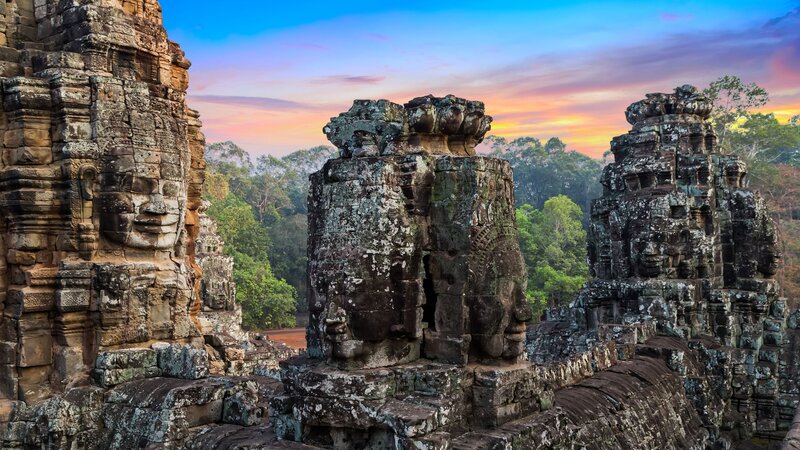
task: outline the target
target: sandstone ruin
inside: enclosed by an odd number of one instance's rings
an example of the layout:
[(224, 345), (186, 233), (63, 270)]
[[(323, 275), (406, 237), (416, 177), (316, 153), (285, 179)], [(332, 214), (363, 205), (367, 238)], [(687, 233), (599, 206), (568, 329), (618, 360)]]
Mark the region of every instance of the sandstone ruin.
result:
[(204, 174), (203, 139), (197, 113), (185, 106), (188, 61), (164, 31), (156, 0), (11, 0), (0, 4), (0, 76), (2, 144), (0, 163), (0, 447), (12, 449), (140, 448), (203, 449), (312, 448), (481, 449), (506, 448), (744, 448), (749, 445), (800, 447), (800, 421), (793, 418), (799, 398), (798, 313), (789, 313), (775, 277), (778, 267), (777, 237), (761, 198), (746, 189), (746, 167), (734, 157), (718, 153), (708, 118), (712, 105), (690, 85), (634, 103), (626, 113), (633, 130), (611, 142), (615, 160), (603, 173), (604, 194), (592, 208), (589, 254), (594, 277), (569, 308), (549, 311), (546, 320), (527, 330), (526, 272), (517, 242), (512, 174), (508, 163), (474, 153), (492, 123), (482, 103), (453, 97), (418, 97), (402, 106), (388, 101), (358, 101), (324, 128), (341, 155), (311, 177), (309, 254), (310, 318), (306, 356), (242, 331), (230, 261), (200, 198)]
[[(161, 10), (157, 1), (99, 0), (82, 1), (14, 0), (0, 3), (0, 73), (2, 148), (0, 163), (0, 350), (0, 447), (5, 448), (109, 448), (168, 447), (184, 443), (186, 427), (216, 422), (251, 424), (261, 421), (267, 409), (257, 401), (278, 384), (264, 377), (277, 370), (277, 360), (292, 353), (264, 340), (252, 340), (240, 329), (240, 314), (229, 278), (232, 263), (221, 254), (221, 243), (201, 211), (204, 141), (197, 113), (185, 107), (188, 62), (178, 45), (168, 40), (161, 21)], [(235, 375), (251, 375), (246, 381)]]
[(311, 178), (309, 244), (310, 309), (309, 356), (327, 357), (343, 369), (387, 367), (416, 360), (423, 354), (428, 359), (459, 364), (480, 360), (517, 360), (523, 351), (525, 323), (531, 317), (525, 300), (526, 272), (516, 235), (511, 168), (506, 162), (475, 156), (474, 146), (488, 131), (491, 118), (484, 115), (483, 104), (451, 97), (428, 97), (411, 100), (405, 107), (385, 101), (359, 102), (325, 127), (330, 141), (341, 145), (343, 158), (331, 160)]
[(779, 260), (775, 230), (760, 197), (746, 189), (746, 168), (736, 157), (719, 154), (708, 118), (712, 106), (694, 87), (682, 85), (671, 94), (650, 94), (625, 112), (634, 130), (612, 141), (615, 160), (603, 173), (604, 195), (593, 204), (589, 255), (595, 277), (568, 308), (550, 311), (548, 319), (529, 330), (526, 351), (530, 363), (519, 357), (526, 281), (516, 240), (512, 177), (506, 162), (474, 155), (474, 149), (491, 123), (480, 103), (453, 98), (422, 97), (402, 106), (385, 101), (356, 101), (350, 110), (333, 119), (324, 130), (342, 154), (313, 176), (310, 203), (309, 273), (311, 292), (308, 356), (282, 362), (283, 393), (271, 401), (273, 430), (281, 438), (328, 448), (609, 448), (734, 448), (741, 443), (778, 443), (792, 426), (797, 402), (796, 313), (787, 319), (786, 302), (775, 279)]

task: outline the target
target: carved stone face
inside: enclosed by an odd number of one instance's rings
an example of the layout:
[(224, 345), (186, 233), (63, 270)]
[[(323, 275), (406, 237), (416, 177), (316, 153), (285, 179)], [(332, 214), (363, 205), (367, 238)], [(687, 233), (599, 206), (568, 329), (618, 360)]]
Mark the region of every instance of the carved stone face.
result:
[(477, 290), (485, 294), (470, 301), (470, 328), (474, 348), (482, 357), (511, 359), (520, 355), (524, 348), (526, 324), (531, 318), (531, 311), (525, 297), (527, 283), (525, 273), (524, 262), (517, 246), (513, 242), (502, 241), (503, 245), (496, 246), (491, 253), (494, 259), (487, 268), (483, 278), (478, 280), (480, 285)]
[[(330, 347), (330, 358), (342, 367), (355, 367), (390, 366), (419, 356), (419, 346), (412, 344), (419, 333), (421, 315), (417, 313), (417, 309), (407, 310), (362, 311), (350, 309), (346, 309), (334, 302), (327, 305), (323, 320), (324, 337)], [(346, 307), (350, 308), (354, 305), (348, 303)]]
[(758, 264), (758, 271), (766, 277), (771, 277), (777, 274), (780, 266), (781, 254), (779, 250), (773, 245), (764, 245), (759, 255)]
[(745, 169), (742, 163), (738, 161), (734, 162), (725, 167), (724, 173), (728, 186), (732, 188), (739, 188), (744, 187), (744, 178), (746, 174)]
[(634, 261), (636, 272), (639, 276), (650, 278), (657, 277), (662, 273), (666, 256), (663, 249), (663, 243), (655, 236), (641, 235), (632, 242), (632, 257)]
[(103, 173), (100, 178), (100, 231), (109, 240), (127, 247), (142, 249), (170, 249), (175, 245), (178, 238), (181, 219), (185, 212), (185, 182), (150, 178), (140, 175), (142, 171), (137, 170), (125, 173)]

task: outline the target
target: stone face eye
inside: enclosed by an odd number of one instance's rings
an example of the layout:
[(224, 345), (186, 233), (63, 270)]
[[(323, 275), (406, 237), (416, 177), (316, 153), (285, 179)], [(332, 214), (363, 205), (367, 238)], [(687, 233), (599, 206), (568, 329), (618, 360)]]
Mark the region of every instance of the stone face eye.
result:
[(133, 179), (131, 190), (133, 193), (144, 194), (151, 194), (157, 192), (158, 185), (158, 181), (150, 179), (137, 177)]
[(174, 182), (165, 182), (162, 189), (162, 194), (166, 197), (174, 197), (178, 196), (180, 189), (178, 184)]
[(101, 185), (105, 188), (104, 190), (108, 192), (127, 192), (131, 190), (133, 178), (131, 174), (127, 173), (104, 173), (101, 178)]

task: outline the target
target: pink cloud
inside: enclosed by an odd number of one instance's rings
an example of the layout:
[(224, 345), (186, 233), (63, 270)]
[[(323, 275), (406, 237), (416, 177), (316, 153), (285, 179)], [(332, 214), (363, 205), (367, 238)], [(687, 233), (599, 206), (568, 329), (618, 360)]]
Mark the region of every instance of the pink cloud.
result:
[(360, 75), (356, 76), (350, 75), (333, 75), (312, 80), (313, 83), (322, 84), (336, 84), (359, 85), (371, 85), (378, 84), (385, 80), (386, 76), (376, 76)]
[(321, 44), (300, 42), (302, 43), (287, 43), (283, 46), (290, 48), (294, 48), (313, 51), (328, 51), (329, 47)]
[(797, 84), (800, 80), (800, 45), (792, 45), (779, 50), (775, 53), (770, 61), (770, 66), (772, 70), (779, 79), (784, 82)]
[(304, 110), (315, 109), (313, 106), (308, 104), (280, 99), (263, 97), (234, 96), (214, 95), (190, 95), (188, 100), (211, 104), (233, 106), (244, 106), (244, 107), (275, 111)]

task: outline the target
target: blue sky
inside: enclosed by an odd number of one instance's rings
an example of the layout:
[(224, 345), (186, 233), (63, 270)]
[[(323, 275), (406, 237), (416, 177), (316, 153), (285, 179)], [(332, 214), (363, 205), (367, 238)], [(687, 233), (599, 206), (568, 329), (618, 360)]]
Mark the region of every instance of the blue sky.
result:
[(624, 108), (647, 92), (672, 90), (677, 84), (692, 83), (702, 87), (723, 74), (735, 74), (766, 87), (774, 99), (769, 107), (783, 115), (800, 112), (800, 3), (796, 1), (626, 2), (432, 2), (410, 1), (400, 2), (350, 1), (331, 3), (237, 2), (237, 8), (203, 7), (201, 1), (163, 0), (164, 19), (170, 38), (180, 43), (194, 64), (191, 70), (190, 105), (201, 112), (209, 141), (232, 140), (254, 153), (284, 154), (292, 150), (325, 143), (321, 130), (329, 117), (347, 109), (354, 98), (387, 98), (400, 103), (418, 95), (451, 93), (487, 102), (487, 111), (495, 117), (494, 133), (505, 136), (562, 137), (571, 147), (595, 156), (603, 152), (612, 136), (625, 132)]

